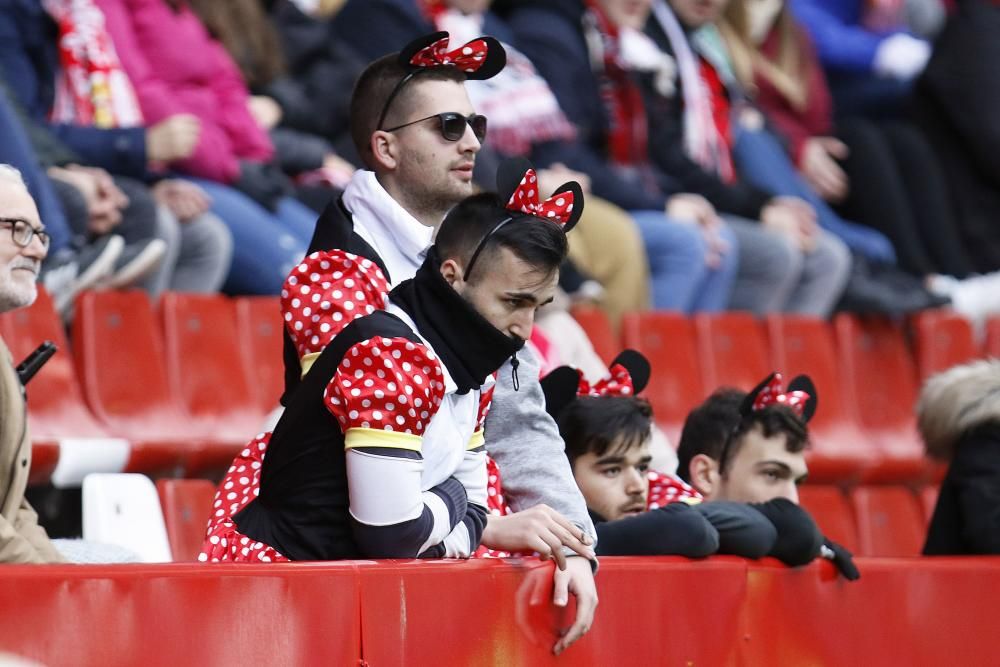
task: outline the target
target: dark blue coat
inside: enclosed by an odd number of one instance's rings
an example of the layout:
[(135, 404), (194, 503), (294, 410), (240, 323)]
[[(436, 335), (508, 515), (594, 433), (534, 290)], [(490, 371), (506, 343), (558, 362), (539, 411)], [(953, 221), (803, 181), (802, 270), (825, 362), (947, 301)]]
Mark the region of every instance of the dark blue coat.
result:
[(59, 65), (55, 25), (42, 8), (39, 0), (0, 0), (0, 73), (29, 115), (40, 123), (45, 125), (86, 164), (102, 167), (115, 174), (142, 177), (146, 171), (145, 128), (105, 129), (86, 126), (49, 123), (48, 118), (53, 103), (55, 83)]

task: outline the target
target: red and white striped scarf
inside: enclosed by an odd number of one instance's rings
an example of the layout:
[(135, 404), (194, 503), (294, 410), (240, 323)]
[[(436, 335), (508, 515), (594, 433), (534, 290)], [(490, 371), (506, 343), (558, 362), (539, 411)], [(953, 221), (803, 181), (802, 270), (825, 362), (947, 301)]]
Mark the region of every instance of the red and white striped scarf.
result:
[[(466, 82), (466, 88), (475, 109), (489, 119), (489, 145), (505, 156), (523, 156), (529, 153), (533, 144), (551, 141), (568, 141), (575, 138), (577, 132), (561, 109), (550, 87), (527, 57), (508, 44), (503, 43), (507, 56), (507, 64), (500, 73), (488, 80)], [(464, 43), (482, 34), (483, 15), (465, 15), (448, 7), (444, 0), (421, 0), (421, 8), (425, 16), (437, 29), (449, 32), (452, 43)]]
[(55, 99), (51, 115), (52, 122), (109, 128), (138, 126), (143, 124), (143, 116), (130, 80), (122, 67), (109, 34), (106, 29), (104, 15), (92, 0), (43, 0), (44, 7), (58, 25), (58, 43), (61, 68), (55, 82)]

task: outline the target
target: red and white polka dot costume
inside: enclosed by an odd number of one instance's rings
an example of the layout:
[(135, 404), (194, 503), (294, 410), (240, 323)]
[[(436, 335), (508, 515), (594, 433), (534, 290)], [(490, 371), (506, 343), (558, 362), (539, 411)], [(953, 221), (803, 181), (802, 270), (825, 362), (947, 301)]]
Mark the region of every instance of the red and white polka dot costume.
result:
[[(481, 406), (478, 391), (446, 399), (450, 377), (432, 350), (418, 338), (374, 336), (352, 345), (337, 362), (336, 370), (322, 392), (322, 403), (339, 424), (345, 449), (351, 514), (363, 537), (367, 525), (374, 544), (384, 539), (385, 527), (420, 519), (426, 525), (416, 546), (440, 549), (442, 556), (468, 555), (472, 541), (479, 542), (474, 520), (468, 529), (462, 523), (467, 501), (486, 506), (485, 457), (480, 434), (478, 445), (472, 447)], [(283, 318), (301, 359), (304, 377), (334, 337), (355, 319), (385, 308), (387, 285), (380, 270), (370, 261), (339, 251), (310, 254), (289, 276), (282, 292)], [(275, 549), (240, 533), (232, 517), (260, 494), (260, 472), (271, 433), (256, 438), (237, 458), (218, 490), (201, 560), (270, 562), (287, 559)], [(454, 438), (432, 438), (435, 425), (440, 428), (443, 401), (451, 418), (467, 405), (465, 423), (445, 423), (445, 435), (464, 430), (466, 444), (456, 448)], [(413, 502), (419, 507), (422, 498), (426, 510), (416, 519), (412, 518)], [(400, 503), (385, 500), (386, 489), (393, 489), (392, 498), (406, 499)]]

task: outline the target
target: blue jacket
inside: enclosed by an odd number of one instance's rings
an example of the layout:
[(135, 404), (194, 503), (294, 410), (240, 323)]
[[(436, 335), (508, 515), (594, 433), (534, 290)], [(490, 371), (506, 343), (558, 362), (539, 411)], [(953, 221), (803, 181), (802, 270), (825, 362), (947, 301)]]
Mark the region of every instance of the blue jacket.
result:
[(102, 167), (112, 173), (142, 178), (146, 171), (145, 128), (107, 129), (77, 125), (49, 123), (48, 118), (54, 99), (54, 88), (59, 65), (55, 25), (42, 8), (39, 0), (0, 0), (0, 73), (30, 116), (50, 129), (54, 135), (79, 156), (84, 164)]
[(817, 50), (820, 59), (826, 69), (863, 73), (872, 71), (876, 51), (884, 39), (895, 32), (877, 33), (860, 25), (863, 0), (791, 0), (791, 7), (796, 17), (809, 32)]

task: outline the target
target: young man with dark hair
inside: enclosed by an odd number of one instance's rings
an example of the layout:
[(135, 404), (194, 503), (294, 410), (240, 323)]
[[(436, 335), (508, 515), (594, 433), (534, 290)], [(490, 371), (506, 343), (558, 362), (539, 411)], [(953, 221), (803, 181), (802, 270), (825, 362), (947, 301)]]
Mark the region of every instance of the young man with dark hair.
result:
[[(807, 423), (816, 407), (815, 389), (810, 381), (801, 382), (802, 375), (791, 382), (787, 394), (782, 388), (780, 375), (773, 374), (749, 393), (729, 388), (719, 389), (687, 416), (678, 447), (678, 477), (695, 488), (710, 505), (718, 501), (767, 504), (779, 500), (798, 504), (798, 487), (806, 478), (808, 471), (804, 453), (809, 441)], [(828, 539), (824, 539), (820, 555), (830, 560), (847, 579), (854, 580), (860, 576), (849, 551)]]
[(642, 390), (648, 375), (648, 363), (635, 352), (625, 351), (612, 364), (612, 376), (591, 386), (584, 380), (574, 384), (577, 374), (567, 367), (558, 369), (542, 380), (547, 400), (567, 444), (567, 455), (598, 531), (598, 554), (603, 555), (679, 555), (695, 557), (719, 553), (755, 558), (771, 555), (792, 566), (811, 562), (820, 548), (821, 536), (808, 514), (784, 498), (757, 504), (726, 502), (704, 503), (696, 490), (687, 485), (658, 475), (656, 504), (651, 501), (650, 438), (653, 414), (648, 402), (634, 395)]
[[(487, 79), (504, 65), (503, 47), (489, 37), (469, 43), (472, 61), (462, 53), (466, 47), (448, 44), (445, 32), (409, 44), (401, 53), (373, 62), (361, 76), (352, 97), (352, 135), (368, 168), (357, 172), (339, 200), (331, 203), (318, 221), (309, 252), (339, 248), (369, 259), (380, 267), (391, 286), (415, 276), (436, 230), (450, 208), (473, 192), (472, 170), (486, 132), (486, 118), (476, 114), (462, 83), (468, 78)], [(518, 354), (520, 383), (515, 392), (513, 365), (508, 362), (500, 369), (487, 430), (487, 451), (505, 471), (508, 495), (517, 513), (507, 517), (490, 517), (482, 541), (494, 549), (523, 550), (537, 537), (554, 549), (565, 547), (555, 556), (560, 564), (555, 576), (554, 601), (562, 607), (572, 592), (578, 600), (576, 621), (556, 647), (561, 651), (590, 628), (597, 599), (591, 563), (587, 558), (564, 558), (564, 554), (591, 554), (593, 527), (566, 460), (556, 425), (545, 412), (538, 380), (538, 362), (528, 349)], [(286, 399), (300, 381), (301, 365), (290, 338), (285, 341)]]
[(442, 242), (431, 247), (417, 274), (388, 292), (386, 279), (372, 261), (337, 249), (310, 254), (285, 281), (282, 302), (284, 321), (306, 373), (287, 398), (287, 408), (272, 433), (258, 437), (237, 458), (219, 490), (201, 561), (321, 560), (359, 558), (469, 557), (479, 544), (486, 523), (487, 481), (483, 426), (489, 403), (493, 375), (505, 360), (515, 355), (530, 334), (536, 309), (552, 298), (567, 249), (565, 231), (575, 223), (572, 213), (545, 219), (532, 207), (518, 208), (492, 194), (479, 194), (460, 202), (442, 222)]
[(747, 419), (741, 417), (739, 408), (747, 393), (732, 389), (719, 389), (689, 414), (685, 422), (678, 448), (678, 477), (696, 488), (708, 500), (729, 500), (739, 502), (762, 502), (777, 497), (783, 497), (798, 503), (798, 485), (804, 481), (808, 472), (804, 454), (809, 439), (806, 427), (797, 416), (784, 406), (772, 406)]

